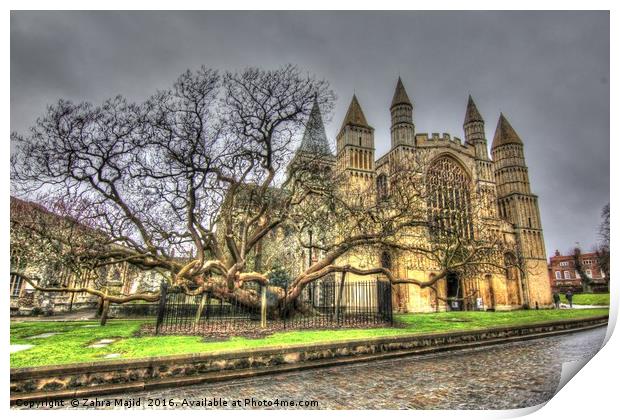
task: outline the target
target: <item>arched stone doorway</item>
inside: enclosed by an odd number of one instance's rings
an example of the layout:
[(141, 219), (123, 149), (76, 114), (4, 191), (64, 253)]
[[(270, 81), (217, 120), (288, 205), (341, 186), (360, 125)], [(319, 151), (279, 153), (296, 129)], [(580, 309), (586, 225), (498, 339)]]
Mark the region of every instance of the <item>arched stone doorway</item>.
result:
[(448, 309), (455, 311), (464, 310), (463, 299), (463, 291), (462, 282), (458, 274), (453, 272), (449, 272), (446, 278), (446, 292)]

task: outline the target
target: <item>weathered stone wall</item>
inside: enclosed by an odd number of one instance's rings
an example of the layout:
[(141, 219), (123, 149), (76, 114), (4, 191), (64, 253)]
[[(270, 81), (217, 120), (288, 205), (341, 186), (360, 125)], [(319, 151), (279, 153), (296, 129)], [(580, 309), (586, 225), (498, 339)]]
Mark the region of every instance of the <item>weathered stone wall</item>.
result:
[(607, 317), (595, 317), (590, 319), (558, 321), (522, 327), (488, 329), (466, 332), (388, 337), (365, 340), (350, 340), (309, 345), (282, 346), (252, 350), (230, 351), (162, 357), (123, 361), (108, 361), (93, 363), (82, 363), (51, 367), (11, 369), (11, 402), (20, 399), (67, 398), (75, 396), (93, 395), (132, 389), (142, 389), (159, 386), (176, 386), (186, 384), (222, 380), (228, 377), (246, 377), (274, 372), (353, 362), (372, 359), (459, 349), (538, 337), (548, 334), (554, 334), (607, 324)]

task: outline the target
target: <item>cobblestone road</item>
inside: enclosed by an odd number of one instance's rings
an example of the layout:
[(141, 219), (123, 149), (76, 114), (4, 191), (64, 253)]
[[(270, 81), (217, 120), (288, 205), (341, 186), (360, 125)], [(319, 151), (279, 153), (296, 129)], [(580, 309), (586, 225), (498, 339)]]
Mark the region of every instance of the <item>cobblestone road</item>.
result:
[[(439, 355), (420, 356), (290, 373), (273, 376), (132, 394), (106, 397), (106, 401), (121, 398), (141, 399), (141, 409), (146, 407), (149, 398), (166, 403), (172, 399), (176, 408), (184, 401), (202, 402), (223, 399), (231, 405), (232, 401), (249, 399), (273, 401), (277, 400), (318, 401), (318, 407), (295, 407), (327, 409), (505, 409), (525, 407), (540, 404), (553, 396), (560, 378), (562, 363), (592, 357), (601, 346), (605, 333), (605, 327), (584, 332), (473, 350), (444, 353)], [(255, 406), (242, 404), (242, 408), (262, 408)]]

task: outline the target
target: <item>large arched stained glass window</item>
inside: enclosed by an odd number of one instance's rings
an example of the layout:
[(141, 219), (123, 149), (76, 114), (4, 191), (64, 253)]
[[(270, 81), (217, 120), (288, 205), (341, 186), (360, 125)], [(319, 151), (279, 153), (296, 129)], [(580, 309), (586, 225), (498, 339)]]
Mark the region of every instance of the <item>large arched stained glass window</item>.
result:
[(448, 156), (442, 156), (433, 162), (427, 171), (427, 204), (429, 220), (433, 234), (454, 235), (466, 238), (473, 238), (473, 229), (471, 217), (471, 180), (463, 168), (452, 158)]

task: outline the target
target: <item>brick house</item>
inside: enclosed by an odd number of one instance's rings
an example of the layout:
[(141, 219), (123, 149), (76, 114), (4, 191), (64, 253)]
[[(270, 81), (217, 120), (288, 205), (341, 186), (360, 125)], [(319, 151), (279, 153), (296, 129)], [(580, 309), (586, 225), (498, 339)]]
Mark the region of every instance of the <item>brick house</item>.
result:
[[(582, 279), (575, 267), (574, 255), (562, 255), (557, 249), (554, 255), (550, 258), (548, 267), (549, 279), (552, 290), (564, 293), (570, 289), (574, 292), (581, 292), (583, 289)], [(596, 253), (583, 253), (580, 257), (584, 272), (592, 279), (591, 287), (593, 292), (606, 292), (609, 290), (608, 283), (608, 279), (599, 267)]]

